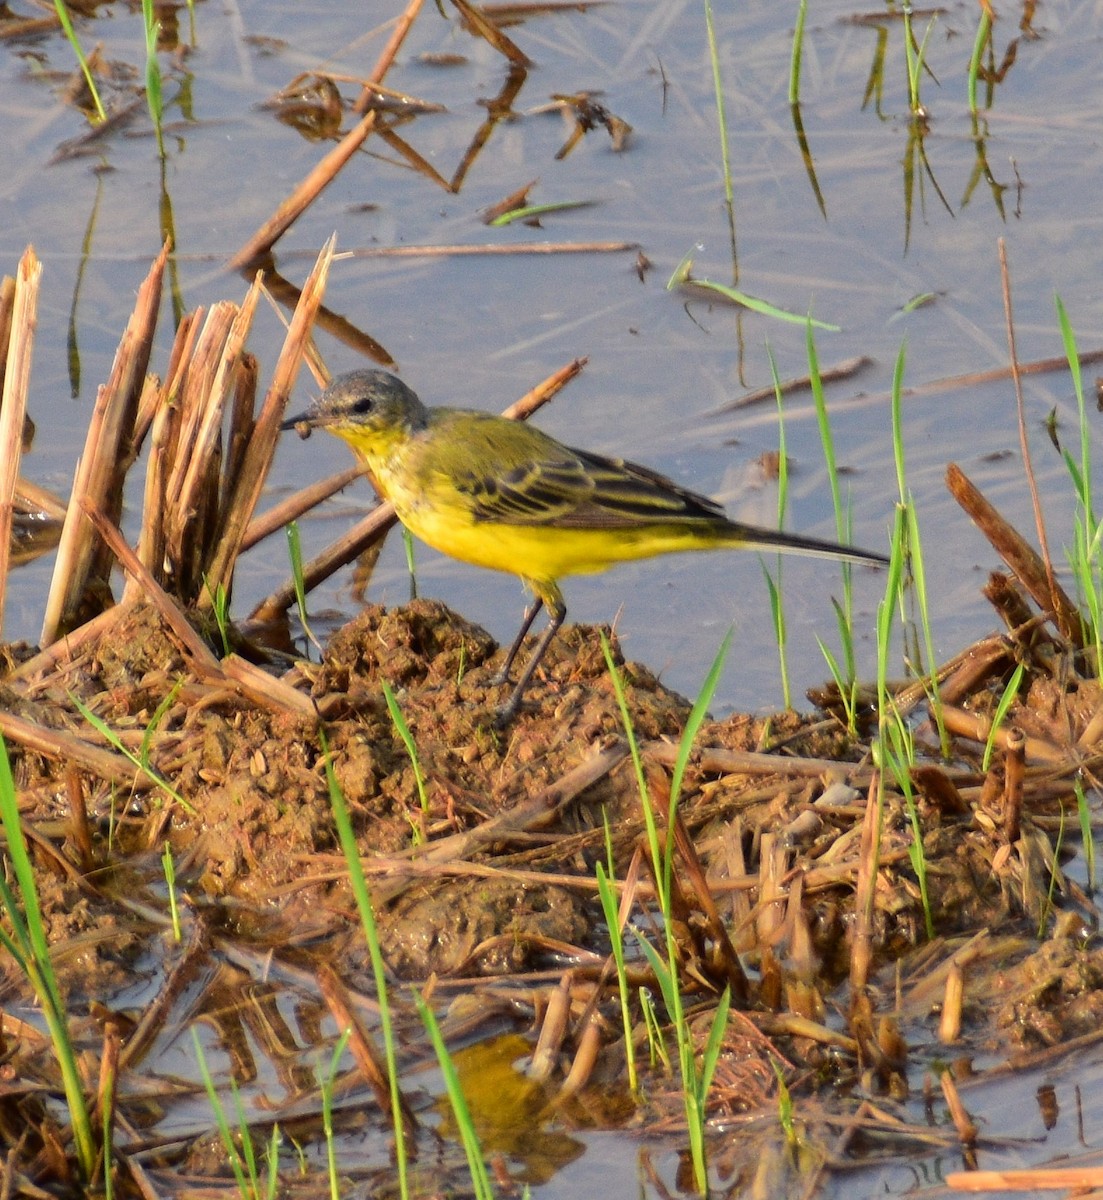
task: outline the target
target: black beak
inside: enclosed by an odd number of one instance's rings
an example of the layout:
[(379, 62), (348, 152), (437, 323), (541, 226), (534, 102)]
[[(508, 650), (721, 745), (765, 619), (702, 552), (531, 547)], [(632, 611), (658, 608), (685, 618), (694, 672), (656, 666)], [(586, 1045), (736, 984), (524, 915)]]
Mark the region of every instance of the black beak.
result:
[(296, 430), (301, 438), (305, 439), (309, 437), (315, 422), (311, 414), (307, 412), (283, 421), (280, 426), (280, 431)]

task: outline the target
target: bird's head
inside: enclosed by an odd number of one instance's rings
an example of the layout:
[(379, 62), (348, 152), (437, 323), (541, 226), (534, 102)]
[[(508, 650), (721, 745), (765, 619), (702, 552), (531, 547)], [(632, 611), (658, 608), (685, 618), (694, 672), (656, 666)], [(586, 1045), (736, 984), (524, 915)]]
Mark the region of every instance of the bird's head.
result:
[(281, 430), (294, 429), (305, 439), (314, 428), (324, 428), (347, 441), (355, 448), (363, 449), (408, 436), (425, 426), (429, 414), (415, 392), (393, 374), (377, 369), (361, 369), (335, 378), (305, 412), (282, 422)]

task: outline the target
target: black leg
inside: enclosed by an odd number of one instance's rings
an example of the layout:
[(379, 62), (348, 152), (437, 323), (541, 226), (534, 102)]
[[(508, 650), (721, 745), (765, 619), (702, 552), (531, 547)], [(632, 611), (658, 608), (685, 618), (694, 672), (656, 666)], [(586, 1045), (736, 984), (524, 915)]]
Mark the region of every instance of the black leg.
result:
[(508, 652), (502, 667), (491, 682), (496, 685), (508, 682), (511, 669), (525, 637), (529, 631), (544, 602), (541, 596), (537, 595), (525, 611), (521, 627)]
[[(524, 692), (556, 633), (565, 619), (566, 607), (561, 597), (557, 597), (552, 601), (547, 603), (549, 622), (510, 697), (499, 709), (496, 715), (495, 724), (500, 728), (509, 724), (518, 712)], [(534, 605), (531, 615), (526, 614), (526, 622), (522, 631), (522, 636), (531, 623), (538, 605)], [(510, 655), (511, 659), (517, 647)]]

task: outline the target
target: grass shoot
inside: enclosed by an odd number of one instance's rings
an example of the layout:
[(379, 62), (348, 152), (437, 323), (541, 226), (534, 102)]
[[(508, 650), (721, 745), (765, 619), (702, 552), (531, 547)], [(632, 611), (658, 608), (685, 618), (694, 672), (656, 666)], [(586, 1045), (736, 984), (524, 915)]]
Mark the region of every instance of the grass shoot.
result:
[(242, 1200), (275, 1200), (279, 1188), (278, 1159), (281, 1138), (277, 1124), (273, 1123), (270, 1139), (265, 1148), (265, 1171), (262, 1177), (257, 1149), (238, 1088), (232, 1076), (229, 1077), (229, 1086), (234, 1105), (236, 1124), (232, 1126), (226, 1107), (211, 1074), (197, 1029), (193, 1026), (191, 1031), (198, 1067), (216, 1122), (221, 1139)]
[(7, 856), (18, 893), (18, 901), (5, 872), (0, 872), (0, 902), (7, 914), (11, 932), (0, 926), (0, 943), (29, 982), (42, 1010), (62, 1079), (79, 1170), (83, 1179), (90, 1183), (95, 1173), (97, 1154), (90, 1113), (70, 1033), (69, 1020), (53, 968), (31, 862), (24, 837), (15, 785), (5, 741), (0, 735), (0, 817), (6, 841)]
[(1019, 662), (1006, 684), (994, 710), (982, 760), (982, 771), (987, 773), (990, 767), (998, 735), (1019, 692), (1025, 672), (1024, 664)]
[(178, 944), (182, 942), (182, 931), (176, 889), (175, 865), (172, 854), (171, 847), (166, 843), (163, 850), (161, 859), (163, 872), (166, 883), (174, 941)]
[(606, 864), (598, 862), (595, 867), (599, 898), (609, 936), (611, 949), (615, 965), (625, 1050), (625, 1059), (630, 1091), (634, 1097), (639, 1095), (639, 1084), (632, 1027), (631, 1006), (631, 995), (627, 973), (623, 934), (624, 923), (627, 915), (620, 910), (614, 885), (615, 869), (611, 832), (607, 815), (603, 810), (603, 825), (605, 838)]
[(341, 1183), (338, 1174), (333, 1113), (334, 1086), (341, 1057), (346, 1049), (352, 1032), (350, 1028), (346, 1028), (339, 1037), (331, 1054), (327, 1071), (318, 1079), (322, 1105), (323, 1134), (326, 1146), (327, 1172), (330, 1200), (342, 1200)]
[(195, 816), (195, 810), (152, 765), (149, 756), (152, 736), (160, 719), (168, 708), (163, 701), (145, 731), (139, 752), (135, 753), (126, 746), (118, 734), (77, 696), (70, 692), (71, 701), (88, 723), (121, 754), (132, 763), (136, 770), (145, 776), (173, 802), (182, 806), (189, 813)]
[(446, 1044), (434, 1013), (420, 993), (414, 990), (413, 997), (434, 1049), (466, 1157), (475, 1200), (494, 1200), (494, 1194), (479, 1137), (460, 1083), (459, 1076)]
[(102, 123), (108, 118), (93, 75), (71, 20), (65, 0), (54, 0), (54, 7), (64, 32), (77, 60), (96, 111), (96, 123)]
[(307, 615), (306, 591), (301, 550), (301, 542), (297, 522), (291, 520), (286, 527), (286, 534), (293, 585), (300, 624), (308, 639), (321, 655), (322, 651), (321, 644), (311, 629)]
[(397, 1050), (386, 972), (371, 899), (344, 795), (334, 772), (332, 758), (324, 731), (319, 731), (328, 788), (339, 840), (349, 873), (350, 884), (360, 917), (370, 957), (376, 988), (380, 1027), (388, 1075), (398, 1188), (401, 1200), (409, 1200), (410, 1190), (406, 1130), (398, 1073)]
[(145, 77), (147, 106), (154, 125), (159, 156), (163, 161), (165, 157), (165, 150), (163, 132), (163, 105), (162, 80), (159, 61), (157, 55), (160, 23), (156, 18), (153, 0), (142, 0), (142, 9), (146, 54)]
[(429, 805), (425, 779), (421, 766), (415, 741), (392, 689), (386, 680), (382, 680), (381, 685), (390, 717), (404, 745), (411, 762), (414, 773), (420, 808), (423, 815), (428, 812)]
[(706, 1101), (719, 1053), (730, 1004), (730, 990), (726, 988), (716, 1008), (704, 1051), (698, 1063), (692, 1030), (687, 1019), (678, 974), (680, 957), (675, 939), (672, 898), (674, 830), (683, 779), (692, 749), (723, 669), (732, 638), (730, 629), (718, 652), (686, 722), (675, 761), (662, 842), (650, 794), (646, 787), (626, 697), (606, 640), (602, 642), (641, 788), (640, 796), (665, 941), (665, 957), (637, 930), (641, 947), (659, 983), (677, 1045), (681, 1086), (689, 1136), (694, 1185), (702, 1196), (708, 1193), (707, 1157), (705, 1143)]

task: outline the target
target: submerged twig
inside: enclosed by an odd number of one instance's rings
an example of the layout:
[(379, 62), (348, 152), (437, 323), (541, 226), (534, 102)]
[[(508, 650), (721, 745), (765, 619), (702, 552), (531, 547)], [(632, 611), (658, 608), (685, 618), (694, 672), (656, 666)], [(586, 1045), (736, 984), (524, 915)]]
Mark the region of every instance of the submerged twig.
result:
[[(292, 193), (279, 206), (276, 211), (229, 261), (232, 269), (247, 269), (261, 259), (334, 178), (372, 132), (377, 119), (377, 112), (371, 109), (311, 171)], [(391, 37), (369, 77), (371, 84), (380, 83), (390, 67), (424, 0), (410, 0)]]

